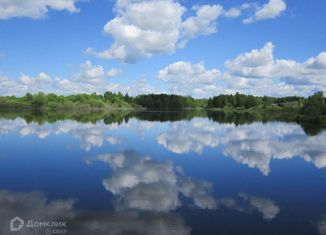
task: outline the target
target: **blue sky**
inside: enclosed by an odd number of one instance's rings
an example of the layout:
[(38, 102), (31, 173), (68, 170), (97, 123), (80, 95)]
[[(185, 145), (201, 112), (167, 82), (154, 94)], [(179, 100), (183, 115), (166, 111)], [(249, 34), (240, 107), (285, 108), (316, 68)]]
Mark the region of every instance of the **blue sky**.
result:
[(27, 92), (45, 91), (66, 94), (85, 92), (103, 92), (107, 90), (127, 92), (133, 95), (152, 92), (163, 92), (206, 97), (217, 94), (238, 92), (262, 95), (308, 95), (318, 90), (326, 91), (326, 29), (324, 25), (326, 21), (326, 2), (322, 0), (315, 0), (313, 4), (307, 1), (283, 0), (242, 1), (236, 0), (213, 1), (139, 0), (91, 0), (87, 1), (69, 0), (58, 0), (42, 1), (30, 0), (22, 1), (0, 0), (0, 95), (21, 95)]

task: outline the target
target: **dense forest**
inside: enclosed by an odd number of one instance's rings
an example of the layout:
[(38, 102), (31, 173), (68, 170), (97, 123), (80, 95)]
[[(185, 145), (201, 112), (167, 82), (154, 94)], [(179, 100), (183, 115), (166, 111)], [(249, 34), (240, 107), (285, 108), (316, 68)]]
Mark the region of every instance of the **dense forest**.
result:
[(53, 94), (45, 94), (41, 92), (34, 94), (27, 93), (25, 96), (21, 97), (10, 96), (0, 97), (0, 110), (67, 110), (71, 111), (82, 110), (102, 110), (125, 109), (141, 109), (170, 111), (190, 109), (207, 109), (211, 110), (255, 112), (276, 113), (282, 113), (286, 115), (311, 117), (312, 118), (318, 117), (326, 115), (326, 104), (323, 92), (318, 92), (307, 98), (295, 96), (281, 97), (281, 98), (265, 96), (257, 96), (241, 94), (237, 93), (233, 95), (227, 95), (223, 94), (207, 99), (196, 99), (189, 96), (185, 96), (164, 94), (153, 94), (134, 96), (129, 96), (128, 94), (114, 93), (108, 91), (103, 94), (81, 94), (65, 96)]
[(247, 95), (237, 93), (234, 95), (222, 95), (212, 97), (214, 98), (209, 98), (207, 107), (210, 108), (223, 108), (227, 107), (240, 108), (245, 108), (247, 109), (258, 106), (263, 105), (264, 107), (272, 105), (284, 106), (291, 105), (301, 106), (303, 103), (305, 99), (304, 97), (292, 96), (278, 98), (274, 97), (264, 96), (263, 97), (259, 96)]
[(8, 110), (17, 109), (37, 109), (60, 110), (66, 110), (91, 109), (99, 109), (122, 108), (132, 108), (132, 98), (127, 95), (129, 94), (124, 95), (120, 93), (105, 92), (103, 95), (94, 93), (92, 94), (81, 94), (65, 96), (53, 94), (54, 93), (46, 94), (42, 93), (44, 92), (38, 92), (40, 93), (32, 94), (28, 93), (22, 97), (9, 96), (5, 97), (0, 97), (0, 109), (10, 109)]
[(207, 99), (195, 99), (191, 97), (187, 96), (174, 95), (160, 94), (150, 94), (148, 95), (140, 95), (133, 98), (133, 102), (136, 104), (151, 110), (179, 110), (193, 108), (202, 108), (206, 107), (207, 103)]
[(141, 95), (132, 97), (127, 94), (117, 93), (113, 93), (108, 91), (103, 94), (81, 94), (65, 96), (53, 94), (45, 94), (41, 92), (32, 95), (29, 93), (22, 97), (9, 96), (5, 97), (0, 97), (0, 109), (4, 110), (7, 109), (47, 109), (51, 110), (72, 109), (94, 109), (127, 108), (140, 108), (142, 107), (151, 110), (179, 110), (189, 108), (205, 108), (207, 104), (207, 99), (195, 99), (191, 97), (180, 96), (178, 95), (157, 94)]

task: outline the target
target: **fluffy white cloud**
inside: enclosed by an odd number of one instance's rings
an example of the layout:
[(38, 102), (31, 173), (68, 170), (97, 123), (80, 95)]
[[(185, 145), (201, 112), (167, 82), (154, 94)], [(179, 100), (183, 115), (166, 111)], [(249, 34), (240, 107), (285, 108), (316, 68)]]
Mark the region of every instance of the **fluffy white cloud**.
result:
[(232, 8), (231, 8), (227, 10), (224, 11), (223, 15), (227, 17), (235, 18), (240, 16), (241, 14), (241, 9), (234, 7)]
[(318, 90), (326, 91), (326, 78), (325, 74), (326, 68), (326, 52), (321, 52), (317, 57), (312, 57), (301, 63), (293, 60), (277, 59), (274, 58), (274, 46), (271, 42), (267, 42), (261, 49), (254, 49), (248, 52), (240, 54), (236, 58), (225, 61), (225, 71), (221, 72), (217, 69), (206, 70), (203, 63), (193, 64), (189, 62), (183, 61), (176, 62), (169, 65), (159, 71), (157, 78), (169, 84), (170, 92), (185, 95), (189, 95), (197, 97), (206, 97), (215, 95), (221, 93), (232, 93), (239, 92), (260, 95), (270, 95), (277, 96), (296, 95), (307, 96)]
[(125, 94), (127, 93), (130, 95), (148, 94), (151, 93), (155, 94), (162, 93), (166, 93), (165, 90), (164, 90), (159, 87), (149, 84), (146, 78), (142, 78), (131, 82), (132, 83), (121, 85), (123, 84), (117, 84), (111, 83), (105, 86), (107, 90), (109, 90), (115, 92), (121, 92)]
[(4, 76), (0, 76), (0, 95), (6, 95), (24, 96), (27, 92), (34, 93), (41, 91), (48, 93), (50, 92), (63, 95), (67, 95), (85, 93), (89, 94), (94, 92), (99, 93), (103, 93), (107, 91), (127, 93), (130, 95), (134, 95), (150, 93), (164, 93), (164, 90), (159, 89), (148, 83), (145, 77), (143, 77), (128, 84), (114, 83), (109, 81), (108, 77), (116, 76), (123, 71), (119, 69), (114, 68), (108, 71), (105, 71), (104, 67), (100, 65), (95, 65), (90, 61), (86, 61), (80, 65), (80, 71), (71, 75), (72, 79), (53, 77), (43, 72), (34, 77), (23, 74), (17, 79), (12, 79)]
[(197, 64), (193, 64), (189, 62), (183, 61), (179, 61), (174, 63), (167, 66), (159, 71), (157, 78), (162, 81), (169, 83), (170, 92), (176, 94), (185, 95), (189, 95), (197, 97), (207, 97), (208, 94), (216, 93), (220, 90), (219, 83), (219, 79), (221, 76), (221, 72), (217, 69), (206, 69), (203, 62)]
[(115, 8), (116, 17), (109, 21), (104, 27), (104, 32), (114, 38), (114, 42), (108, 50), (98, 52), (91, 48), (86, 49), (86, 53), (94, 55), (101, 58), (116, 59), (126, 62), (131, 63), (135, 62), (142, 58), (150, 58), (153, 54), (170, 53), (175, 51), (178, 46), (183, 47), (189, 38), (193, 38), (199, 35), (205, 35), (217, 32), (216, 25), (217, 18), (222, 14), (222, 6), (218, 5), (207, 5), (197, 6), (193, 8), (195, 15), (183, 20), (183, 17), (186, 10), (180, 3), (174, 0), (132, 0), (128, 1), (117, 1)]
[(116, 16), (105, 24), (104, 29), (104, 33), (113, 37), (114, 41), (108, 50), (98, 51), (93, 48), (87, 48), (85, 53), (102, 58), (111, 59), (117, 59), (124, 62), (133, 63), (143, 58), (149, 58), (156, 54), (166, 54), (173, 53), (176, 49), (185, 47), (188, 40), (201, 35), (208, 35), (217, 32), (217, 21), (219, 17), (237, 18), (241, 15), (243, 11), (255, 11), (254, 15), (242, 21), (245, 23), (249, 23), (260, 20), (274, 18), (287, 8), (284, 0), (271, 0), (262, 6), (255, 3), (245, 3), (238, 7), (232, 7), (226, 11), (220, 4), (206, 5), (195, 5), (189, 11), (176, 0), (130, 0), (120, 1), (116, 2), (114, 12)]
[(184, 37), (186, 38), (190, 38), (194, 37), (198, 35), (205, 35), (215, 33), (217, 30), (217, 23), (216, 21), (218, 17), (222, 14), (223, 8), (221, 5), (201, 5), (203, 6), (198, 6), (194, 7), (194, 10), (196, 10), (196, 15), (188, 18), (182, 23)]
[(317, 70), (319, 69), (326, 70), (326, 52), (323, 52), (318, 55), (318, 56), (314, 58), (314, 57), (308, 59), (306, 62), (307, 67), (313, 69), (317, 69)]
[(162, 80), (163, 81), (175, 83), (181, 83), (185, 84), (190, 83), (194, 83), (198, 84), (209, 83), (213, 81), (220, 75), (220, 71), (216, 69), (208, 70), (206, 70), (204, 63), (194, 64), (192, 64), (188, 62), (183, 61), (179, 61), (169, 65), (163, 69), (159, 71), (158, 75), (158, 79)]
[(263, 48), (259, 50), (255, 49), (250, 52), (238, 55), (234, 60), (230, 60), (226, 61), (225, 66), (231, 74), (242, 77), (256, 78), (268, 77), (272, 75), (271, 73), (273, 69), (274, 64), (273, 51), (274, 46), (271, 42), (267, 42)]
[(22, 84), (30, 86), (42, 86), (43, 84), (47, 84), (45, 85), (52, 83), (52, 80), (50, 76), (45, 73), (41, 72), (34, 78), (31, 77), (27, 75), (23, 75), (18, 79), (20, 80)]
[(270, 19), (274, 18), (278, 16), (284, 11), (286, 10), (286, 4), (284, 0), (269, 0), (268, 3), (267, 3), (262, 6), (257, 8), (255, 12), (254, 16), (252, 16), (243, 20), (243, 23), (247, 23), (246, 24), (261, 20)]
[(122, 72), (122, 70), (117, 68), (114, 68), (110, 69), (107, 73), (108, 77), (115, 77), (121, 74)]
[(93, 65), (91, 61), (86, 61), (86, 62), (80, 65), (80, 73), (74, 75), (76, 81), (81, 82), (91, 83), (95, 84), (102, 83), (105, 77), (105, 72), (103, 66), (99, 65)]
[(326, 92), (326, 52), (322, 52), (315, 57), (312, 57), (303, 62), (298, 62), (293, 60), (279, 59), (274, 58), (274, 46), (271, 42), (267, 42), (261, 49), (254, 49), (248, 52), (240, 54), (233, 59), (230, 59), (225, 62), (225, 67), (223, 72), (216, 68), (206, 68), (203, 62), (197, 63), (192, 63), (185, 61), (179, 61), (166, 66), (160, 70), (157, 75), (157, 79), (165, 83), (163, 86), (153, 85), (144, 77), (128, 84), (112, 83), (104, 78), (117, 74), (120, 71), (113, 69), (108, 72), (100, 65), (93, 65), (89, 60), (82, 64), (79, 72), (74, 74), (72, 79), (52, 78), (45, 73), (41, 73), (34, 77), (23, 75), (18, 79), (10, 79), (6, 77), (0, 77), (0, 93), (3, 95), (23, 95), (27, 92), (34, 93), (40, 91), (62, 94), (89, 93), (95, 92), (100, 93), (107, 91), (127, 93), (133, 95), (152, 93), (174, 93), (182, 95), (190, 95), (196, 97), (207, 97), (216, 95), (222, 93), (233, 93), (238, 92), (257, 95), (285, 96), (292, 95), (308, 96), (319, 90)]
[(206, 69), (203, 63), (193, 64), (183, 61), (179, 61), (169, 65), (163, 69), (159, 71), (158, 75), (158, 79), (162, 80), (163, 81), (175, 83), (182, 83), (186, 84), (193, 83), (199, 84), (210, 83), (214, 81), (221, 74), (219, 70), (215, 69), (210, 70), (206, 70)]
[(103, 52), (97, 53), (88, 48), (88, 53), (94, 53), (101, 58), (117, 59), (128, 62), (134, 62), (141, 58), (147, 58), (157, 53), (169, 53), (174, 51), (180, 35), (181, 17), (185, 10), (178, 2), (171, 0), (145, 1), (138, 1), (126, 1), (122, 3), (118, 0), (116, 7), (116, 17), (108, 22), (104, 27), (104, 32), (112, 36), (115, 40), (115, 41), (111, 48)]
[(7, 77), (1, 77), (0, 75), (0, 94), (5, 96), (12, 95), (21, 95), (25, 93), (26, 93), (27, 89), (27, 86), (26, 86), (21, 83), (14, 80), (10, 79)]
[(50, 9), (59, 11), (64, 10), (71, 12), (79, 12), (75, 5), (78, 0), (26, 0), (22, 1), (18, 0), (0, 0), (0, 19), (9, 19), (15, 17), (28, 17), (32, 18), (37, 19), (45, 17), (47, 13)]
[(92, 65), (91, 61), (87, 61), (80, 65), (80, 71), (77, 73), (72, 75), (73, 79), (62, 79), (58, 77), (53, 78), (47, 74), (43, 72), (34, 77), (24, 74), (19, 77), (19, 79), (11, 79), (4, 77), (0, 77), (0, 89), (1, 95), (12, 95), (21, 96), (28, 92), (35, 93), (41, 91), (48, 93), (53, 92), (59, 94), (89, 93), (96, 92), (102, 92), (105, 90), (105, 86), (110, 86), (110, 83), (105, 83), (104, 79), (106, 75), (103, 67), (99, 65)]
[(297, 94), (300, 94), (298, 91), (304, 91), (301, 94), (306, 94), (305, 90), (310, 90), (310, 92), (318, 89), (325, 90), (326, 82), (325, 76), (326, 64), (326, 52), (321, 52), (317, 57), (313, 57), (302, 63), (291, 60), (278, 59), (274, 59), (273, 52), (274, 45), (269, 41), (261, 50), (253, 50), (250, 52), (242, 54), (233, 60), (228, 60), (225, 65), (231, 75), (243, 78), (249, 79), (248, 82), (253, 78), (262, 79), (266, 78), (273, 79), (273, 83), (275, 88), (275, 82), (282, 85), (283, 84), (291, 86), (294, 90), (298, 89)]

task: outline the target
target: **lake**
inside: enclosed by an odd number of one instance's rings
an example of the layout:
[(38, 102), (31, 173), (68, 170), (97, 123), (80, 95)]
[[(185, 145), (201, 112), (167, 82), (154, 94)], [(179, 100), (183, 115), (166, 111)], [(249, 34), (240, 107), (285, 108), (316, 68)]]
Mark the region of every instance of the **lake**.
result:
[[(326, 132), (315, 127), (288, 122), (255, 120), (248, 114), (239, 115), (211, 114), (204, 113), (145, 112), (133, 114), (127, 113), (80, 115), (43, 115), (26, 113), (2, 114), (0, 120), (0, 234), (14, 234), (10, 229), (10, 220), (17, 216), (24, 220), (24, 226), (15, 234), (146, 234), (151, 235), (172, 234), (278, 234), (326, 234)], [(59, 230), (50, 230), (35, 222), (64, 221)]]

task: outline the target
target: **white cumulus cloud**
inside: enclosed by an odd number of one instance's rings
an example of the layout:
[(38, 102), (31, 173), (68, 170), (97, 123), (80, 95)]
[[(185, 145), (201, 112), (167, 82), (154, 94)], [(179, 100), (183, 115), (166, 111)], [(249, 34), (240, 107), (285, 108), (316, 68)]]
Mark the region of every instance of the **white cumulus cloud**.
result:
[(256, 8), (254, 16), (252, 16), (243, 20), (243, 23), (247, 23), (246, 24), (261, 20), (270, 19), (274, 18), (278, 16), (284, 11), (285, 11), (287, 6), (285, 1), (283, 0), (269, 0), (268, 3), (267, 3), (262, 6)]
[(115, 8), (115, 17), (106, 23), (104, 27), (104, 33), (113, 37), (114, 41), (110, 48), (99, 52), (92, 48), (86, 49), (86, 53), (102, 58), (111, 59), (117, 59), (129, 63), (133, 63), (143, 58), (149, 58), (156, 54), (166, 54), (173, 53), (179, 47), (184, 47), (188, 39), (193, 38), (199, 35), (207, 35), (217, 32), (217, 19), (222, 13), (223, 7), (219, 5), (205, 5), (193, 7), (192, 11), (194, 14), (186, 19), (183, 19), (186, 8), (175, 0), (131, 0), (129, 1), (117, 1)]
[(122, 72), (122, 70), (117, 68), (113, 68), (111, 69), (107, 72), (107, 76), (110, 77), (115, 77), (121, 74)]
[(205, 5), (201, 6), (197, 6), (193, 9), (196, 10), (196, 15), (188, 18), (182, 23), (183, 29), (184, 37), (189, 38), (196, 37), (194, 36), (201, 35), (205, 35), (209, 34), (214, 33), (217, 31), (217, 23), (216, 21), (218, 17), (222, 14), (223, 8), (221, 5)]
[(294, 60), (284, 59), (276, 59), (274, 55), (274, 46), (272, 42), (267, 42), (262, 48), (239, 54), (234, 59), (230, 59), (225, 62), (223, 72), (216, 68), (210, 69), (206, 69), (203, 62), (195, 64), (185, 61), (179, 61), (166, 66), (158, 72), (157, 78), (169, 84), (169, 92), (185, 95), (189, 95), (197, 97), (207, 97), (217, 95), (221, 93), (233, 93), (238, 92), (257, 95), (285, 96), (292, 95), (308, 96), (319, 90), (326, 91), (326, 52), (322, 52), (315, 57), (312, 57), (303, 62), (298, 62)]
[(80, 72), (74, 76), (76, 80), (80, 82), (93, 83), (99, 83), (103, 82), (105, 76), (105, 72), (103, 66), (99, 65), (93, 65), (91, 61), (86, 61), (86, 62), (80, 65)]
[(78, 9), (75, 4), (79, 0), (21, 0), (0, 0), (0, 20), (8, 19), (16, 17), (28, 17), (32, 18), (37, 19), (45, 17), (50, 9), (60, 11), (64, 10), (70, 12), (78, 12)]

